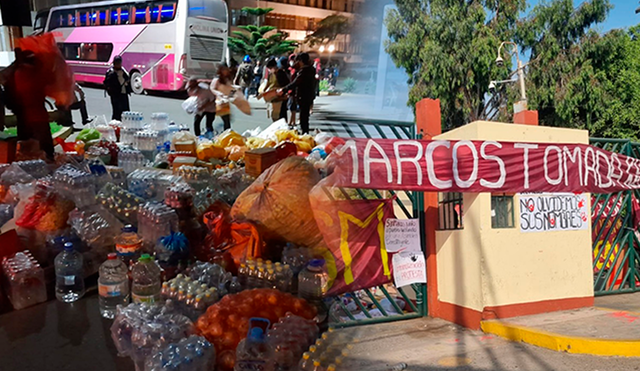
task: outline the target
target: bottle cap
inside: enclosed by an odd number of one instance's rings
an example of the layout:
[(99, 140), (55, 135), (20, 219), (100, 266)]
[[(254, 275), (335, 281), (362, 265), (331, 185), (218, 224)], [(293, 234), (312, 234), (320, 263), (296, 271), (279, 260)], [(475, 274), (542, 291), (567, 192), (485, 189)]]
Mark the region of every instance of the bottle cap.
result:
[(153, 261), (153, 260), (149, 254), (142, 254), (138, 260), (140, 262), (148, 262)]
[(116, 260), (118, 258), (116, 253), (109, 253), (108, 256), (108, 260)]
[(257, 327), (255, 327), (251, 329), (250, 336), (249, 336), (251, 340), (258, 341), (263, 341), (264, 339), (264, 332), (261, 328)]
[(314, 367), (316, 367), (316, 370), (321, 364), (322, 363), (318, 360), (314, 360), (313, 363)]
[(313, 259), (309, 262), (309, 266), (314, 267), (320, 267), (324, 266), (325, 262), (324, 259)]
[(334, 371), (336, 370), (336, 366), (335, 364), (331, 364), (327, 367), (327, 371)]
[(302, 356), (303, 359), (308, 360), (310, 357), (311, 356), (309, 352), (304, 352)]
[(64, 250), (67, 251), (69, 251), (73, 250), (73, 244), (70, 242), (65, 242), (64, 246)]
[(135, 232), (136, 232), (136, 228), (131, 225), (127, 225), (122, 228), (122, 232), (126, 233)]

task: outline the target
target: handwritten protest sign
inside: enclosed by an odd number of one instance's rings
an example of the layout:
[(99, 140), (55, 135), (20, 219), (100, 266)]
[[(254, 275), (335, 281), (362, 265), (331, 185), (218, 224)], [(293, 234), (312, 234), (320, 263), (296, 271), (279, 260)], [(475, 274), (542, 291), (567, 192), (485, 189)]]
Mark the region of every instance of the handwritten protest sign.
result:
[(401, 252), (393, 255), (392, 262), (395, 285), (397, 287), (401, 287), (416, 283), (426, 283), (426, 269), (425, 258), (422, 252)]
[(390, 218), (385, 221), (385, 244), (387, 252), (392, 253), (403, 251), (421, 251), (420, 242), (420, 236), (419, 219), (396, 219)]
[(552, 194), (536, 194), (527, 193), (519, 195), (520, 203), (520, 228), (522, 232), (532, 232), (582, 230), (588, 229), (589, 224), (589, 217), (588, 203), (585, 194), (560, 193)]

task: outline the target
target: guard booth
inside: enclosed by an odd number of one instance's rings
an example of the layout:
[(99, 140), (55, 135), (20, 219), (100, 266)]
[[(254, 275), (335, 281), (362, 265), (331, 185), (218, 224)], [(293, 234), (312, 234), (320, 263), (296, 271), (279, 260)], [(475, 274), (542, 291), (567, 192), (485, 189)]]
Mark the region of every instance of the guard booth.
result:
[[(591, 253), (590, 196), (569, 194), (439, 193), (437, 220), (426, 221), (437, 225), (435, 232), (435, 263), (428, 268), (436, 270), (435, 281), (429, 283), (429, 295), (437, 295), (437, 302), (430, 310), (430, 314), (471, 328), (479, 328), (481, 320), (502, 318), (583, 307), (593, 305), (593, 277)], [(493, 140), (501, 142), (515, 142), (589, 144), (588, 131), (580, 130), (482, 121), (478, 121), (433, 137), (448, 140)], [(567, 220), (554, 216), (570, 205), (576, 209)]]

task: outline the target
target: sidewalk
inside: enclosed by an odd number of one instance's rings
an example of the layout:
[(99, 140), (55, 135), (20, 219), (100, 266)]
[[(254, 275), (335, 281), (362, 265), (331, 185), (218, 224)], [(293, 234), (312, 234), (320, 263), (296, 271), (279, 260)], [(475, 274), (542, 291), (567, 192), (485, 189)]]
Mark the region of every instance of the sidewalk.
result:
[(482, 330), (486, 333), (500, 336), (508, 340), (523, 342), (545, 348), (562, 352), (609, 356), (640, 357), (640, 293), (615, 295), (596, 298), (594, 307), (498, 320), (486, 321), (482, 323)]

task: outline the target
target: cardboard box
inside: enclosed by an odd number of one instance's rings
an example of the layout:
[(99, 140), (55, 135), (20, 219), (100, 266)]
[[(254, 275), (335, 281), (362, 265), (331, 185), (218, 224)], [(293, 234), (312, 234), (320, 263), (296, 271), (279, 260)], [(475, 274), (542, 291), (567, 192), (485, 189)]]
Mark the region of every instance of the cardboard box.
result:
[(187, 141), (183, 142), (176, 142), (174, 146), (175, 146), (176, 153), (177, 152), (185, 152), (189, 153), (193, 156), (196, 156), (196, 143), (193, 141)]
[(278, 162), (277, 157), (276, 150), (272, 148), (262, 148), (250, 150), (245, 152), (245, 172), (249, 175), (256, 177), (258, 176), (267, 169), (274, 164)]
[(197, 159), (196, 157), (179, 156), (178, 158), (177, 156), (173, 162), (173, 171), (175, 172), (179, 167), (184, 166), (195, 166)]

